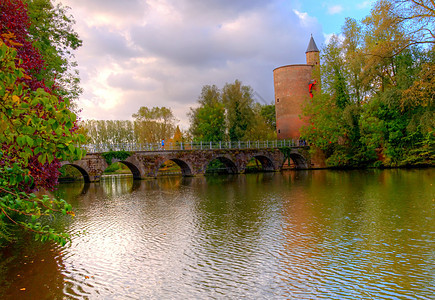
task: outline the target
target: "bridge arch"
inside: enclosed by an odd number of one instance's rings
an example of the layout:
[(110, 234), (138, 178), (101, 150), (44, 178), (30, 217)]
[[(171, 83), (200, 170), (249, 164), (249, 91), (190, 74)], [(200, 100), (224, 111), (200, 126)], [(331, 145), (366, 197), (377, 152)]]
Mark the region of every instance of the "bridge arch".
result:
[(192, 176), (192, 169), (187, 162), (184, 161), (179, 159), (173, 158), (174, 159), (169, 159), (174, 162), (181, 168), (182, 176)]
[(214, 157), (206, 163), (203, 169), (206, 170), (208, 166), (213, 160), (217, 160), (224, 164), (225, 167), (228, 174), (235, 174), (239, 173), (239, 170), (237, 166), (233, 161), (233, 160), (225, 156), (218, 156)]
[(85, 169), (78, 165), (73, 163), (65, 163), (61, 165), (63, 166), (68, 165), (73, 167), (79, 171), (82, 175), (85, 183), (90, 183), (91, 181), (89, 174)]
[(181, 170), (182, 176), (193, 176), (192, 168), (189, 163), (185, 161), (178, 158), (169, 158), (159, 163), (155, 172), (155, 174), (157, 174), (162, 165), (167, 161), (171, 161), (175, 163), (179, 166)]
[(142, 178), (141, 173), (139, 169), (134, 163), (126, 161), (118, 161), (128, 167), (131, 172), (133, 176), (133, 179), (138, 179), (140, 180)]
[(306, 158), (302, 155), (298, 153), (293, 152), (289, 154), (289, 158), (293, 161), (296, 169), (307, 169), (308, 167), (308, 163)]
[[(254, 155), (249, 159), (247, 163), (254, 158), (260, 162), (261, 163), (262, 171), (269, 172), (275, 171), (278, 168), (274, 165), (273, 161), (274, 160), (266, 155), (261, 154), (257, 154), (255, 155)], [(244, 169), (246, 169), (246, 165), (245, 164)]]

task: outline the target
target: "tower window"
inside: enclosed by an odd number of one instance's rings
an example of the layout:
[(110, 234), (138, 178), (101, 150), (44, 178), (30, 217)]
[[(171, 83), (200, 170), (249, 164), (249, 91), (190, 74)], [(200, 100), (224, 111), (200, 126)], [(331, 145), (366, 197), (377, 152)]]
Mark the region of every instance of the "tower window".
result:
[(277, 102), (279, 102), (279, 98), (277, 98)]
[(278, 133), (280, 133), (280, 129), (278, 129)]

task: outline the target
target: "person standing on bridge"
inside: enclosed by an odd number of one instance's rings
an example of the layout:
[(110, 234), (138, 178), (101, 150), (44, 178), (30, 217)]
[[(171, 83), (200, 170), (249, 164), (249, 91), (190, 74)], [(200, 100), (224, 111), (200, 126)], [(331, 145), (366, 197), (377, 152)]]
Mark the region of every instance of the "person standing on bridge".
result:
[(161, 149), (165, 150), (164, 149), (164, 139), (162, 139), (161, 145)]

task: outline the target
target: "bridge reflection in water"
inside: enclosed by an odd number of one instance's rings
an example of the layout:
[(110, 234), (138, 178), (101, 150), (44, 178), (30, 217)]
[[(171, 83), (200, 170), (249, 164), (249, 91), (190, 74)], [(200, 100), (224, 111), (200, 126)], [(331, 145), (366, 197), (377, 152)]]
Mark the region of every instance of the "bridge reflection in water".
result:
[[(149, 177), (156, 177), (159, 169), (166, 161), (171, 161), (177, 164), (180, 168), (183, 176), (193, 176), (205, 174), (207, 167), (211, 161), (218, 160), (225, 166), (227, 173), (232, 174), (244, 173), (250, 160), (254, 158), (261, 164), (261, 170), (265, 172), (272, 172), (281, 171), (286, 160), (291, 159), (296, 169), (308, 169), (312, 167), (308, 148), (303, 141), (282, 141), (258, 141), (236, 142), (220, 142), (180, 143), (172, 145), (165, 145), (163, 149), (157, 149), (157, 144), (126, 144), (86, 145), (82, 147), (89, 153), (80, 160), (72, 162), (64, 161), (61, 165), (71, 165), (80, 171), (84, 178), (85, 182), (99, 181), (105, 169), (114, 162), (121, 162), (130, 169), (134, 179), (143, 179)], [(112, 158), (110, 162), (106, 161), (102, 153), (110, 150), (115, 151), (123, 150), (132, 153), (129, 157), (123, 160)], [(287, 151), (282, 151), (283, 147)], [(98, 150), (100, 152), (92, 152)]]

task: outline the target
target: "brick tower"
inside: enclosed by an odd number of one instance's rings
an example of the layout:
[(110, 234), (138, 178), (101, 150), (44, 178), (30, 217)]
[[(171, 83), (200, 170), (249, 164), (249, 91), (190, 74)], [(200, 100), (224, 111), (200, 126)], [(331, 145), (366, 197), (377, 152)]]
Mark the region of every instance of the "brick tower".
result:
[(300, 135), (299, 129), (306, 123), (302, 118), (302, 108), (304, 103), (312, 97), (312, 91), (315, 85), (318, 81), (316, 69), (320, 68), (320, 58), (319, 51), (312, 36), (311, 37), (306, 52), (306, 64), (302, 64), (290, 65), (279, 67), (273, 70), (275, 97), (276, 117), (277, 135), (278, 139), (299, 139)]

